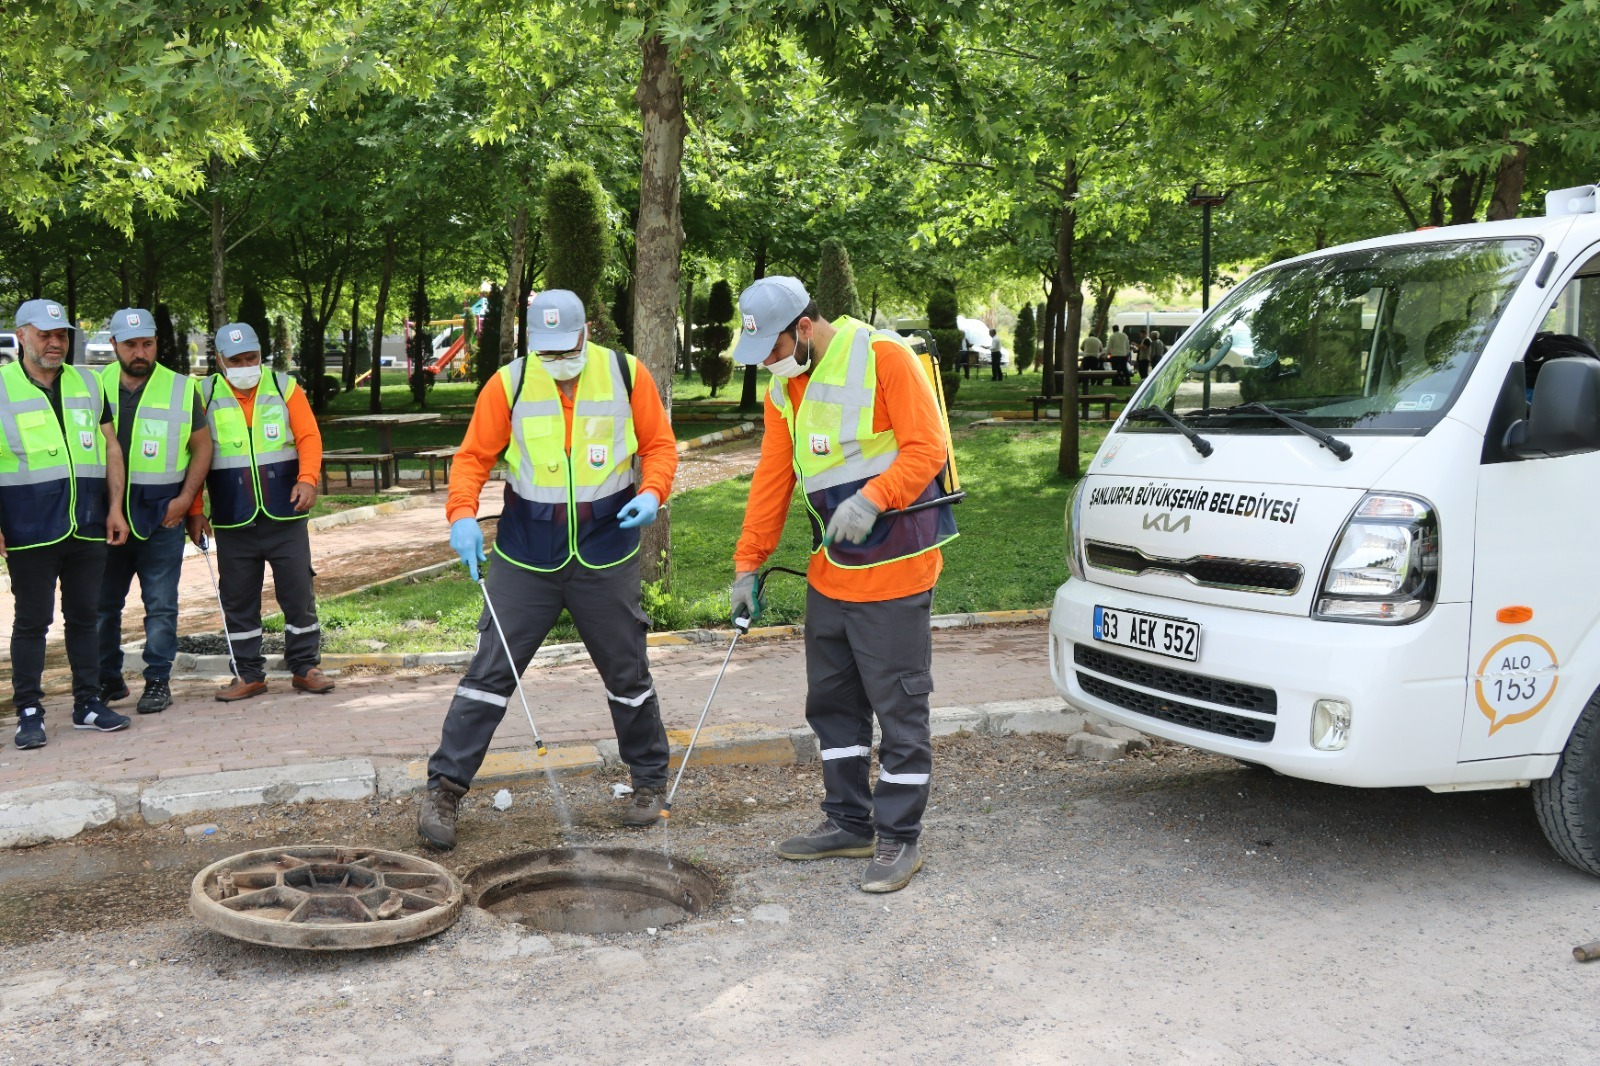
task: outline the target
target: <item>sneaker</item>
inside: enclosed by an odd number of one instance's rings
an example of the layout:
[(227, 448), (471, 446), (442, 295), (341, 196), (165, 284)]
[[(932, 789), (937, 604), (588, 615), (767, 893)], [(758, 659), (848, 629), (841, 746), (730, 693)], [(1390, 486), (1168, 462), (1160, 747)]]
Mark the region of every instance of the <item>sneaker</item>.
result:
[(99, 697), (91, 697), (86, 703), (74, 709), (72, 717), (74, 729), (91, 729), (106, 732), (119, 731), (127, 728), (131, 723), (131, 719), (108, 708)]
[(664, 789), (653, 787), (643, 786), (635, 788), (630, 804), (622, 814), (621, 821), (624, 826), (639, 828), (651, 826), (658, 821), (663, 808)]
[(418, 834), (426, 843), (440, 850), (452, 850), (456, 844), (456, 828), (459, 798), (467, 793), (465, 789), (446, 779), (438, 778), (431, 781), (421, 797), (418, 821)]
[(826, 818), (812, 833), (789, 838), (776, 848), (780, 857), (792, 860), (805, 860), (838, 857), (860, 858), (874, 855), (872, 836), (855, 834), (836, 825), (831, 818)]
[(881, 839), (877, 843), (876, 854), (867, 868), (865, 877), (860, 887), (864, 891), (872, 893), (884, 893), (897, 891), (907, 886), (922, 864), (918, 844)]
[(47, 741), (44, 726), (44, 713), (41, 707), (19, 708), (15, 743), (18, 748), (25, 750), (45, 747)]
[(171, 706), (173, 702), (168, 679), (149, 679), (146, 683), (136, 708), (138, 714), (149, 714), (158, 713)]
[(124, 679), (120, 676), (113, 681), (103, 683), (100, 697), (103, 702), (109, 703), (128, 698), (131, 693)]

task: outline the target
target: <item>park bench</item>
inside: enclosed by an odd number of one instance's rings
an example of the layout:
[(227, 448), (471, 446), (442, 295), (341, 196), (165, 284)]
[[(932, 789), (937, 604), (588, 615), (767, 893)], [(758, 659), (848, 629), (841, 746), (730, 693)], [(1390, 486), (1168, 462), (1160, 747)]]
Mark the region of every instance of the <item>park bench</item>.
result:
[(393, 482), (393, 473), (395, 466), (395, 456), (391, 453), (366, 453), (353, 449), (337, 449), (324, 453), (322, 461), (322, 493), (327, 494), (329, 490), (328, 474), (331, 467), (342, 467), (345, 475), (345, 486), (347, 490), (353, 487), (352, 467), (372, 467), (375, 489), (388, 488)]
[(459, 445), (438, 448), (419, 450), (413, 453), (413, 457), (419, 460), (425, 460), (428, 465), (428, 471), (429, 493), (435, 491), (435, 463), (442, 463), (443, 476), (448, 486), (452, 461), (459, 450)]
[[(1120, 401), (1121, 397), (1109, 394), (1080, 394), (1077, 400), (1080, 411), (1080, 417), (1085, 420), (1089, 419), (1090, 407), (1098, 405), (1102, 410), (1102, 417), (1108, 421), (1111, 417), (1111, 405)], [(1059, 408), (1065, 397), (1058, 396), (1050, 397), (1037, 396), (1031, 398), (1033, 409), (1033, 420), (1038, 422), (1041, 408), (1050, 405)]]

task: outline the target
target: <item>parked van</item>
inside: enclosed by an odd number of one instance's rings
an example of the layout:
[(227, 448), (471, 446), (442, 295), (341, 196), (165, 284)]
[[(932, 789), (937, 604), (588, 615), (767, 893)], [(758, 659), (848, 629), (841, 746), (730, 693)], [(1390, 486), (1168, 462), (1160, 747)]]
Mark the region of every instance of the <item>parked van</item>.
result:
[[(1127, 406), (1071, 497), (1066, 519), (1070, 578), (1057, 592), (1051, 624), (1051, 675), (1068, 703), (1153, 734), (1306, 779), (1363, 787), (1425, 786), (1436, 791), (1531, 787), (1538, 819), (1556, 853), (1576, 867), (1600, 875), (1600, 583), (1592, 489), (1600, 478), (1600, 217), (1594, 185), (1550, 193), (1545, 217), (1420, 231), (1334, 248), (1272, 265), (1240, 284), (1185, 336)], [(1253, 342), (1252, 362), (1221, 382), (1214, 371), (1243, 327)]]

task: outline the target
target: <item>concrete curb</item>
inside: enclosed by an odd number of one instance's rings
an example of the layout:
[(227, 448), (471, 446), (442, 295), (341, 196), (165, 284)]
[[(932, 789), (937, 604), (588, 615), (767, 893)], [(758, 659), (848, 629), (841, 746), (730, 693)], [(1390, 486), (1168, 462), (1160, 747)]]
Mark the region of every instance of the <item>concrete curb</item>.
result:
[(308, 527), (311, 533), (369, 520), (382, 516), (401, 512), (422, 506), (430, 502), (429, 496), (425, 494), (398, 497), (393, 500), (377, 504), (367, 505), (308, 519)]
[[(324, 800), (406, 797), (427, 787), (426, 759), (376, 767), (370, 759), (339, 759), (260, 769), (184, 774), (167, 773), (153, 783), (105, 785), (67, 782), (0, 793), (0, 847), (18, 847), (74, 837), (86, 830), (111, 823), (159, 825), (178, 818), (243, 807)], [(1057, 697), (932, 709), (933, 736), (964, 734), (995, 737), (1043, 733), (1069, 736), (1072, 751), (1081, 758), (1107, 762), (1150, 744), (1138, 731), (1111, 724), (1094, 714), (1072, 711)], [(777, 729), (751, 722), (706, 726), (695, 748), (696, 765), (805, 765), (820, 760), (816, 739), (810, 728)], [(537, 785), (551, 775), (574, 777), (622, 767), (614, 739), (551, 747), (542, 758), (531, 749), (496, 751), (488, 755), (472, 785), (477, 791)], [(670, 767), (678, 767), (690, 738), (689, 730), (669, 730)]]
[[(330, 674), (356, 667), (379, 671), (423, 667), (465, 667), (473, 656), (471, 650), (419, 653), (373, 653), (323, 654), (320, 666)], [(930, 626), (934, 630), (1014, 624), (1049, 619), (1049, 608), (935, 615)], [(724, 644), (731, 640), (732, 630), (693, 630), (653, 632), (646, 637), (648, 647), (671, 647)], [(172, 677), (230, 677), (229, 656), (179, 653), (174, 661)], [(587, 650), (582, 643), (544, 645), (535, 653), (534, 662), (557, 663), (589, 658)], [(803, 624), (751, 628), (741, 641), (788, 639), (803, 635)], [(432, 576), (459, 565), (455, 560), (420, 569), (380, 583), (387, 584)], [(283, 655), (266, 656), (266, 668), (270, 676), (289, 677)]]
[(711, 433), (692, 439), (678, 442), (677, 447), (679, 454), (742, 438), (754, 434), (757, 425), (752, 421), (746, 421), (729, 429)]

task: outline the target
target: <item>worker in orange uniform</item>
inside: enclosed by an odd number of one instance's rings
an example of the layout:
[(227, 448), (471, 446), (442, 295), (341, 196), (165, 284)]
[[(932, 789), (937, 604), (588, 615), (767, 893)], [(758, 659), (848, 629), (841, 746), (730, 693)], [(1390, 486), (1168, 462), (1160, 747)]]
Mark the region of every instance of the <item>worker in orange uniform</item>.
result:
[(446, 713), (439, 747), (428, 762), (429, 782), (419, 810), (418, 832), (427, 843), (446, 850), (455, 846), (458, 801), (472, 783), (520, 676), (564, 609), (568, 611), (603, 682), (621, 757), (631, 769), (633, 794), (621, 821), (636, 828), (653, 824), (661, 813), (669, 749), (647, 656), (648, 619), (640, 605), (639, 528), (654, 521), (671, 488), (678, 461), (676, 442), (654, 382), (634, 357), (589, 342), (584, 303), (569, 290), (548, 290), (532, 300), (527, 315), (530, 357), (510, 362), (480, 394), (465, 439), (454, 461), (447, 504), (451, 543), (476, 581), (485, 543), (476, 517), (481, 489), (503, 452), (509, 472), (491, 567), (483, 591), (495, 607), (511, 661), (486, 608), (480, 619), (478, 647)]
[(261, 597), (265, 566), (272, 567), (275, 595), (285, 619), (285, 660), (293, 675), (293, 688), (316, 694), (330, 692), (335, 682), (320, 670), (320, 630), (316, 610), (307, 519), (316, 498), (322, 460), (321, 434), (304, 393), (286, 373), (263, 374), (260, 344), (254, 329), (246, 323), (229, 323), (218, 330), (215, 341), (222, 372), (203, 381), (201, 391), (213, 443), (213, 458), (205, 483), (211, 506), (209, 520), (203, 510), (203, 498), (197, 496), (186, 519), (189, 536), (199, 545), (215, 531), (219, 588), (236, 676), (215, 695), (225, 703), (252, 697), (267, 691), (262, 643)]
[[(825, 790), (820, 827), (778, 845), (779, 856), (795, 860), (871, 856), (861, 887), (871, 893), (903, 889), (922, 864), (918, 841), (930, 789), (931, 603), (942, 565), (940, 546), (956, 536), (955, 519), (938, 480), (947, 460), (947, 430), (928, 377), (901, 338), (845, 316), (830, 324), (797, 278), (778, 276), (759, 279), (740, 295), (742, 330), (733, 358), (744, 366), (759, 363), (773, 373), (764, 408), (765, 434), (734, 559), (736, 576), (731, 595), (734, 618), (760, 616), (756, 572), (779, 543), (797, 475), (802, 483), (813, 532), (804, 633), (807, 670), (806, 719), (818, 737)], [(882, 731), (876, 790), (869, 783), (874, 714)], [(882, 514), (917, 504), (936, 504), (907, 514)]]

